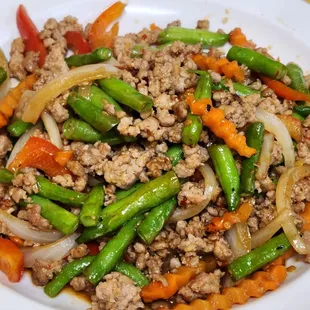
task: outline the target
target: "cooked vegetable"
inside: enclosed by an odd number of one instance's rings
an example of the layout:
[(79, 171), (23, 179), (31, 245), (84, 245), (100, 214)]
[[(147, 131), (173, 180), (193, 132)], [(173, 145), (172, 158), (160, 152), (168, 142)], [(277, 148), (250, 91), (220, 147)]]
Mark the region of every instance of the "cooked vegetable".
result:
[(310, 106), (308, 105), (296, 105), (295, 107), (294, 105), (293, 111), (306, 118), (307, 117), (310, 115)]
[(2, 85), (6, 80), (8, 75), (7, 74), (6, 70), (4, 68), (0, 67), (0, 88)]
[(130, 188), (131, 189), (125, 190), (117, 190), (115, 194), (116, 195), (116, 199), (119, 200), (124, 198), (128, 196), (140, 188), (145, 184), (142, 183), (137, 183)]
[(56, 146), (60, 149), (64, 148), (63, 147), (62, 139), (61, 138), (59, 129), (57, 124), (55, 120), (52, 115), (44, 111), (41, 116), (41, 118), (43, 122), (45, 128), (48, 133), (50, 141)]
[(234, 28), (229, 34), (229, 41), (231, 44), (232, 45), (237, 45), (237, 46), (253, 48), (255, 47), (255, 45), (252, 41), (248, 41), (246, 37), (243, 33), (241, 29), (242, 28)]
[(162, 31), (159, 35), (158, 42), (162, 44), (175, 41), (181, 41), (187, 44), (193, 44), (202, 43), (203, 47), (221, 46), (228, 42), (228, 34), (223, 34), (211, 32), (207, 30), (201, 29), (190, 29), (178, 27), (169, 27)]
[(296, 64), (291, 62), (287, 64), (287, 74), (291, 81), (290, 85), (289, 86), (294, 89), (300, 92), (302, 92), (306, 94), (310, 93), (309, 92), (308, 88), (307, 88), (302, 69)]
[(8, 62), (1, 48), (0, 49), (0, 67), (1, 67), (5, 70), (7, 74), (7, 78), (6, 79), (0, 86), (0, 99), (7, 95), (8, 92), (10, 87), (10, 72)]
[(82, 207), (82, 209), (80, 215), (80, 220), (82, 224), (86, 227), (96, 226), (98, 222), (100, 214), (101, 208), (103, 206), (104, 202), (104, 194), (103, 185), (101, 184), (96, 185), (98, 186), (93, 187), (90, 193), (89, 194), (87, 199)]
[(261, 152), (257, 165), (258, 166), (256, 174), (256, 178), (259, 180), (264, 180), (267, 176), (271, 161), (272, 152), (274, 143), (274, 135), (270, 133), (265, 133), (264, 136)]
[(248, 195), (253, 195), (255, 188), (255, 183), (256, 165), (260, 156), (261, 151), (264, 137), (264, 124), (257, 122), (250, 125), (245, 132), (246, 139), (247, 145), (256, 149), (256, 153), (249, 158), (244, 159), (242, 163), (240, 182), (241, 193)]
[(75, 54), (85, 54), (91, 52), (91, 49), (89, 44), (86, 40), (81, 32), (75, 31), (67, 31), (65, 34), (65, 40), (66, 38), (68, 48), (73, 50)]
[(235, 46), (230, 48), (227, 54), (227, 58), (231, 61), (236, 60), (240, 64), (246, 65), (249, 69), (275, 79), (281, 79), (286, 75), (287, 71), (286, 66), (279, 62), (265, 56), (251, 49)]
[(184, 158), (184, 156), (182, 146), (181, 144), (172, 144), (168, 149), (166, 153), (166, 157), (167, 156), (170, 158), (172, 167), (173, 166), (176, 166), (180, 160)]
[(232, 154), (229, 148), (225, 145), (212, 145), (208, 150), (214, 166), (215, 170), (225, 194), (227, 206), (229, 211), (235, 211), (238, 206), (240, 198), (240, 180), (237, 168)]
[(302, 132), (303, 130), (302, 125), (302, 121), (293, 117), (294, 116), (286, 115), (277, 115), (278, 118), (283, 122), (289, 133), (292, 139), (293, 138), (296, 142), (300, 142), (302, 138), (303, 133)]
[(164, 226), (174, 209), (177, 204), (176, 198), (174, 197), (161, 204), (150, 211), (142, 222), (138, 228), (138, 235), (146, 244), (150, 244), (156, 237), (160, 232)]
[(23, 134), (29, 129), (33, 126), (33, 124), (24, 122), (20, 119), (16, 119), (16, 120), (12, 122), (8, 127), (7, 125), (7, 130), (11, 136), (15, 137), (19, 137)]
[(136, 236), (136, 229), (139, 224), (143, 218), (143, 216), (139, 216), (129, 221), (122, 229), (111, 239), (108, 242), (85, 271), (84, 273), (89, 281), (94, 284), (96, 284), (108, 273), (114, 268), (117, 263), (121, 258), (123, 254), (126, 249)]
[(14, 177), (13, 173), (8, 170), (5, 168), (0, 168), (0, 183), (5, 183), (10, 184), (14, 178)]
[(305, 206), (305, 208), (303, 212), (299, 213), (299, 214), (304, 220), (304, 224), (302, 228), (302, 232), (306, 231), (310, 231), (310, 202), (307, 202)]
[[(233, 82), (232, 83), (235, 93), (239, 96), (247, 96), (253, 94), (260, 94), (262, 93), (258, 90), (255, 90), (245, 85), (239, 83)], [(213, 90), (220, 90), (229, 91), (229, 88), (225, 85), (226, 81), (227, 80), (222, 80), (222, 81), (214, 85), (213, 86)]]
[(140, 93), (134, 88), (130, 85), (117, 78), (112, 77), (108, 78), (102, 79), (98, 81), (101, 88), (110, 96), (122, 104), (127, 106), (141, 113), (149, 112), (152, 110), (153, 102), (151, 98)]
[(295, 112), (294, 112), (290, 115), (294, 118), (296, 118), (296, 119), (301, 121), (302, 123), (305, 119), (305, 118), (299, 114)]
[(69, 96), (67, 100), (68, 105), (73, 109), (76, 114), (77, 114), (88, 123), (90, 124), (101, 133), (105, 133), (111, 129), (118, 124), (118, 120), (116, 117), (112, 116), (105, 112), (101, 109), (91, 104), (88, 100), (81, 96), (76, 92), (72, 91)]
[(41, 215), (50, 222), (51, 225), (61, 232), (66, 235), (73, 233), (77, 229), (79, 222), (79, 220), (77, 216), (63, 208), (60, 207), (54, 203), (49, 200), (39, 196), (35, 195), (30, 195), (31, 203), (40, 205), (41, 209)]
[(63, 150), (65, 151), (59, 150), (54, 156), (55, 161), (60, 165), (63, 167), (65, 167), (69, 161), (70, 161), (73, 156), (73, 151), (71, 150)]
[(65, 60), (69, 67), (76, 67), (103, 62), (111, 58), (112, 54), (111, 50), (110, 49), (101, 47), (102, 48), (98, 48), (93, 51), (86, 54), (73, 55), (65, 59)]

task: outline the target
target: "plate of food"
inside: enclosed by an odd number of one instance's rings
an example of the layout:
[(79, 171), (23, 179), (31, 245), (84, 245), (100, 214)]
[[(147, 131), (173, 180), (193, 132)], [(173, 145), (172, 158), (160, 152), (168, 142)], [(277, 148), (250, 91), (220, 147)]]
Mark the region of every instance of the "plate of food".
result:
[(1, 3), (0, 104), (0, 283), (1, 309), (22, 309), (163, 310), (215, 310), (235, 308), (252, 310), (266, 308), (309, 310), (310, 303), (306, 297), (308, 284), (310, 255), (310, 90), (309, 42), (308, 37), (310, 5), (305, 1), (283, 1), (281, 8), (276, 1), (216, 0), (175, 1), (82, 1), (78, 0), (43, 2), (28, 0), (21, 4), (13, 0), (8, 3)]

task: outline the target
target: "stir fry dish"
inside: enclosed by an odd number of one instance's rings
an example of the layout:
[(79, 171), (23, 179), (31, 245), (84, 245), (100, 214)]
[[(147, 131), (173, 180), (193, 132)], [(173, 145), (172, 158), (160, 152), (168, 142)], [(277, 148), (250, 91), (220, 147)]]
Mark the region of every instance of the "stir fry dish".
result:
[(163, 29), (154, 23), (136, 33), (118, 34), (126, 4), (117, 2), (104, 10), (93, 23), (83, 27), (75, 17), (69, 16), (60, 21), (50, 17), (40, 32), (22, 4), (17, 8), (16, 19), (20, 36), (12, 41), (9, 60), (0, 52), (0, 269), (11, 282), (20, 282), (25, 270), (30, 270), (34, 284), (42, 287), (49, 298), (55, 298), (66, 285), (89, 296), (92, 310), (134, 310), (138, 309), (167, 310), (226, 310), (277, 289), (288, 275), (286, 260), (299, 253), (305, 263), (310, 261), (310, 79), (296, 63), (283, 64), (244, 35), (244, 29), (236, 28), (227, 34), (223, 30), (209, 31), (209, 20), (199, 20), (195, 29), (183, 28), (180, 21), (174, 21)]

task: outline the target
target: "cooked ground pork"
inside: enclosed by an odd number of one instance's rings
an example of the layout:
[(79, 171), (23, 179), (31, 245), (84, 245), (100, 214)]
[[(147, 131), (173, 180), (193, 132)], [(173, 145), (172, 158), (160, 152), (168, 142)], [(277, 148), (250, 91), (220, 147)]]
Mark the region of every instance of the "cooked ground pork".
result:
[(13, 147), (11, 142), (9, 138), (5, 135), (4, 134), (0, 134), (0, 159), (5, 158), (5, 157), (9, 151), (11, 151)]
[(26, 191), (28, 194), (37, 193), (39, 192), (39, 188), (38, 190), (36, 175), (38, 175), (38, 174), (34, 169), (28, 168), (26, 168), (21, 171), (22, 173), (16, 175), (12, 182), (13, 186), (19, 187)]
[(88, 281), (86, 277), (82, 276), (77, 276), (79, 277), (74, 277), (70, 282), (70, 284), (76, 292), (77, 291), (88, 291), (93, 289), (93, 288), (92, 284)]
[(10, 54), (11, 58), (9, 64), (10, 71), (12, 76), (17, 78), (17, 79), (21, 80), (25, 79), (25, 78), (27, 74), (26, 70), (25, 70), (23, 62), (24, 62), (24, 56), (25, 46), (22, 39), (20, 38), (16, 38), (18, 39), (13, 40), (11, 44), (11, 49)]
[(52, 227), (48, 220), (42, 217), (41, 214), (41, 209), (40, 205), (34, 204), (28, 204), (26, 208), (26, 210), (20, 210), (17, 216), (21, 219), (26, 220), (35, 227), (36, 227), (40, 230), (47, 230), (52, 229)]

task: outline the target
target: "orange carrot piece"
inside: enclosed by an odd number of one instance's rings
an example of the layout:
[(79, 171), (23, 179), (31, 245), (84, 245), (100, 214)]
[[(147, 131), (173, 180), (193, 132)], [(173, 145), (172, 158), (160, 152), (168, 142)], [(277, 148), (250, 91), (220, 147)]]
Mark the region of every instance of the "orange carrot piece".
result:
[(156, 30), (160, 31), (163, 29), (161, 28), (154, 23), (153, 22), (150, 26), (150, 30), (152, 31), (156, 31)]
[(310, 231), (310, 202), (307, 202), (305, 208), (303, 212), (299, 214), (299, 215), (303, 217), (304, 221), (305, 221), (302, 229), (302, 232), (306, 231)]
[(229, 37), (229, 42), (233, 45), (244, 47), (253, 48), (256, 46), (252, 41), (247, 40), (246, 36), (243, 33), (241, 29), (242, 28), (236, 28), (230, 32)]
[(287, 128), (290, 135), (296, 142), (300, 142), (302, 138), (303, 133), (302, 132), (302, 124), (301, 120), (297, 119), (296, 118), (289, 115), (277, 115), (277, 116), (284, 124), (286, 128)]
[(55, 161), (60, 165), (63, 167), (65, 167), (68, 162), (72, 157), (73, 155), (73, 151), (71, 150), (67, 150), (63, 151), (58, 151), (54, 156)]

